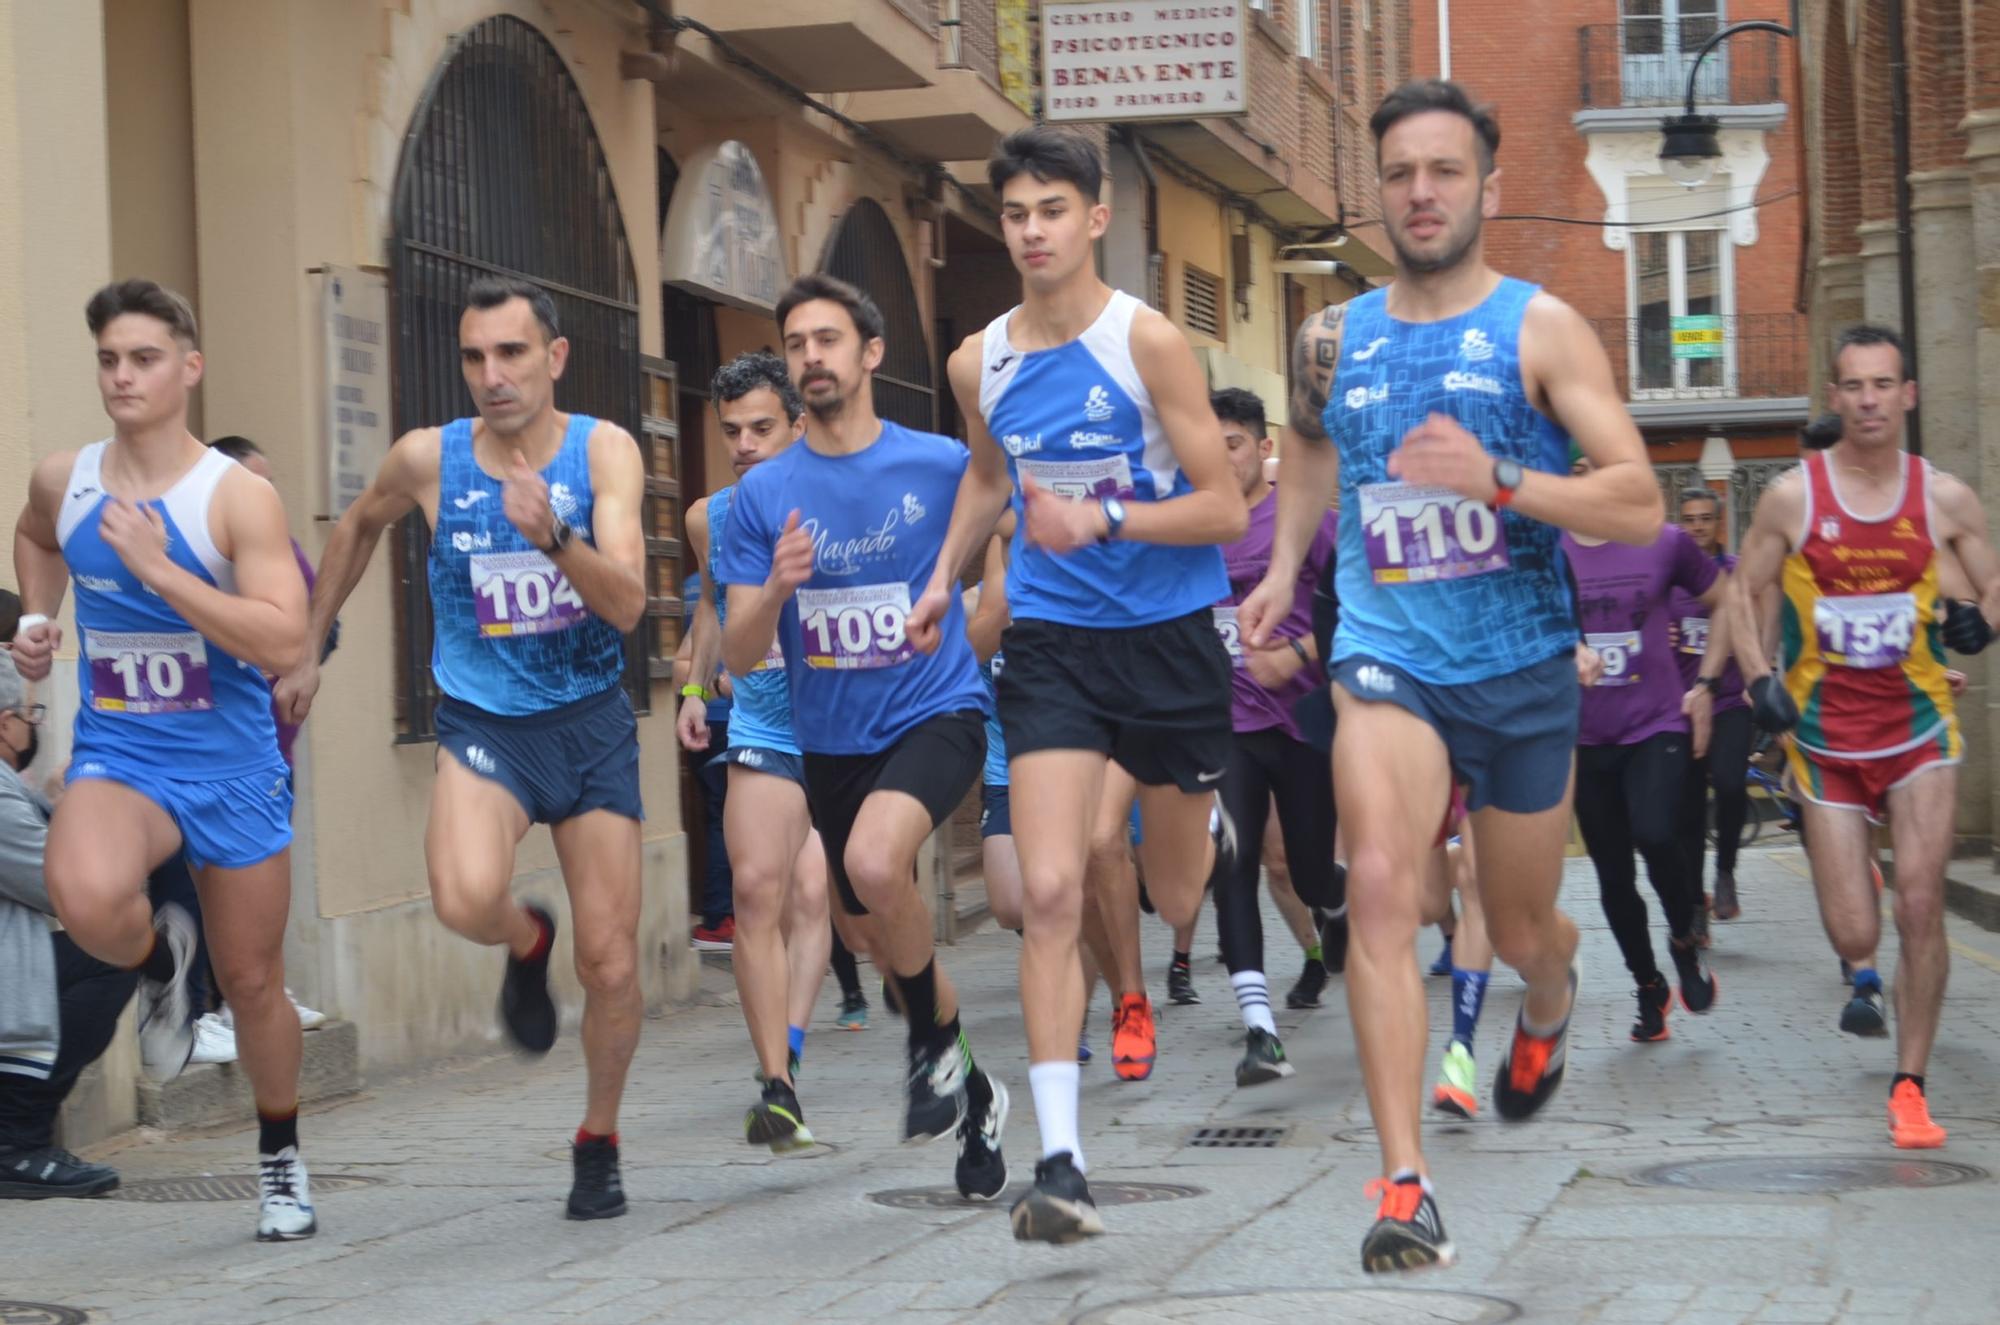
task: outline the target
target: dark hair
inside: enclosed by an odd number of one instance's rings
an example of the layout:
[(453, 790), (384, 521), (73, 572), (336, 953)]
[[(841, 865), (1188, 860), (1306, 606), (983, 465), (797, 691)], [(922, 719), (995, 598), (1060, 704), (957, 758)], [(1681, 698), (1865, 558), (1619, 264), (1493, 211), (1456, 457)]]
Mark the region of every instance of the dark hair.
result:
[(788, 419), (794, 422), (803, 414), (803, 402), (783, 360), (768, 350), (741, 353), (721, 366), (711, 380), (711, 399), (719, 414), (722, 404), (736, 401), (761, 388), (767, 388), (775, 393)]
[(781, 337), (790, 313), (804, 303), (821, 300), (837, 303), (844, 307), (864, 341), (884, 338), (884, 319), (876, 303), (866, 294), (847, 282), (821, 272), (800, 275), (787, 288), (776, 306), (776, 321)]
[(1461, 85), (1441, 79), (1407, 81), (1383, 99), (1370, 118), (1369, 125), (1377, 145), (1378, 167), (1382, 141), (1392, 127), (1408, 117), (1431, 111), (1444, 111), (1461, 116), (1472, 125), (1479, 151), (1479, 169), (1482, 177), (1492, 172), (1501, 137), (1500, 128), (1490, 107), (1475, 103)]
[(1008, 134), (997, 144), (987, 163), (988, 181), (997, 196), (1013, 178), (1025, 173), (1042, 182), (1066, 182), (1075, 186), (1086, 202), (1095, 204), (1102, 198), (1103, 166), (1096, 147), (1078, 133), (1045, 125), (1030, 125)]
[(210, 448), (223, 454), (240, 463), (254, 455), (259, 456), (263, 455), (261, 448), (248, 438), (238, 435), (229, 435), (212, 440), (209, 444)]
[(556, 306), (551, 295), (541, 285), (519, 278), (483, 275), (473, 281), (465, 294), (468, 308), (484, 310), (498, 308), (516, 297), (527, 301), (548, 342), (552, 342), (561, 336)]
[(9, 590), (0, 589), (0, 644), (11, 643), (18, 629), (18, 622), (21, 615), (21, 601), (17, 594)]
[(1908, 368), (1908, 355), (1902, 338), (1895, 330), (1878, 325), (1862, 323), (1851, 326), (1842, 331), (1836, 339), (1830, 367), (1837, 382), (1839, 374), (1839, 364), (1842, 353), (1848, 348), (1856, 346), (1888, 345), (1896, 349), (1899, 359), (1899, 371), (1902, 380), (1911, 380)]
[(1266, 410), (1262, 399), (1249, 390), (1237, 387), (1229, 387), (1213, 391), (1210, 397), (1211, 407), (1221, 422), (1242, 424), (1254, 439), (1260, 439), (1267, 434)]
[(85, 313), (91, 335), (100, 336), (108, 324), (117, 317), (129, 314), (146, 315), (165, 324), (176, 340), (189, 349), (199, 348), (198, 320), (186, 297), (149, 279), (133, 278), (106, 285), (97, 291), (87, 303)]
[(1680, 504), (1684, 505), (1691, 501), (1702, 501), (1708, 503), (1719, 517), (1722, 510), (1722, 501), (1717, 493), (1706, 487), (1690, 487), (1683, 490), (1680, 495)]
[(1815, 418), (1800, 430), (1801, 445), (1807, 450), (1824, 450), (1834, 445), (1841, 439), (1844, 429), (1844, 422), (1837, 413), (1827, 412)]

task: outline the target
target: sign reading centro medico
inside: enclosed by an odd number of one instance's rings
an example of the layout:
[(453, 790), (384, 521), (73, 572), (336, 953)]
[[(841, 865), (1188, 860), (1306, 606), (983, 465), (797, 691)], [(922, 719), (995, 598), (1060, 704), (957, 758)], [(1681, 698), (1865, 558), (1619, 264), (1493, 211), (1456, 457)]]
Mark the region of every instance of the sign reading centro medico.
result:
[(1119, 121), (1237, 116), (1246, 113), (1245, 0), (1209, 4), (1133, 3), (1128, 0), (1044, 0), (1041, 22), (1044, 112), (1047, 121)]

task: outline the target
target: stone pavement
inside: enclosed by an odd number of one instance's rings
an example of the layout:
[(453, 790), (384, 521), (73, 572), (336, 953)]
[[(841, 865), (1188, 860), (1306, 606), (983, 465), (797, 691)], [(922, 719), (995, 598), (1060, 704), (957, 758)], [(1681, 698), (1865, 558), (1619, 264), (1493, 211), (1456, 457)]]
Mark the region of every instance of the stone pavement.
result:
[[(320, 1179), (320, 1237), (297, 1246), (256, 1245), (247, 1201), (0, 1203), (0, 1297), (71, 1306), (93, 1322), (220, 1325), (273, 1321), (608, 1323), (873, 1319), (926, 1322), (1413, 1321), (1988, 1323), (2000, 1318), (2000, 1102), (2000, 938), (1955, 919), (1952, 990), (1931, 1072), (1933, 1103), (1952, 1140), (1929, 1156), (1893, 1152), (1883, 1133), (1890, 1044), (1839, 1036), (1834, 1021), (1843, 996), (1795, 847), (1746, 852), (1743, 921), (1716, 927), (1720, 1006), (1700, 1020), (1676, 1011), (1668, 1043), (1630, 1044), (1631, 997), (1585, 861), (1570, 861), (1565, 904), (1585, 927), (1585, 977), (1568, 1081), (1544, 1118), (1526, 1125), (1427, 1123), (1428, 1149), (1460, 1267), (1416, 1280), (1382, 1283), (1359, 1273), (1358, 1244), (1373, 1211), (1361, 1189), (1379, 1170), (1338, 980), (1319, 1011), (1278, 1013), (1297, 1077), (1243, 1092), (1232, 1085), (1240, 1030), (1207, 919), (1196, 955), (1202, 1007), (1162, 1010), (1160, 1067), (1146, 1084), (1118, 1083), (1104, 1055), (1085, 1069), (1084, 1132), (1096, 1190), (1149, 1199), (1104, 1209), (1109, 1236), (1071, 1249), (1015, 1245), (1001, 1205), (970, 1208), (950, 1193), (952, 1149), (895, 1146), (901, 1030), (881, 1009), (864, 1035), (833, 1029), (831, 985), (807, 1049), (802, 1095), (821, 1148), (783, 1161), (739, 1140), (753, 1066), (725, 972), (709, 971), (704, 1003), (648, 1022), (622, 1128), (631, 1214), (603, 1224), (565, 1222), (566, 1142), (580, 1112), (581, 1070), (574, 1037), (537, 1065), (497, 1057), (385, 1083), (305, 1119), (306, 1151)], [(1037, 1153), (1014, 985), (1016, 938), (986, 928), (944, 955), (968, 1002), (967, 1027), (981, 1060), (1014, 1088), (1009, 1148), (1019, 1185)], [(254, 1134), (137, 1137), (95, 1152), (138, 1180), (248, 1173)], [(1481, 1033), (1482, 1096), (1518, 1003), (1518, 982), (1498, 975)], [(1187, 1143), (1205, 1125), (1284, 1129), (1274, 1149), (1208, 1149)], [(1271, 915), (1273, 994), (1290, 986), (1298, 956)], [(1163, 971), (1168, 935), (1147, 921), (1148, 970)], [(1974, 1167), (1945, 1187), (1917, 1159)], [(1434, 1028), (1447, 1023), (1445, 982), (1430, 981)], [(1847, 1191), (1806, 1190), (1829, 1172)], [(1109, 1041), (1100, 996), (1092, 1040)]]

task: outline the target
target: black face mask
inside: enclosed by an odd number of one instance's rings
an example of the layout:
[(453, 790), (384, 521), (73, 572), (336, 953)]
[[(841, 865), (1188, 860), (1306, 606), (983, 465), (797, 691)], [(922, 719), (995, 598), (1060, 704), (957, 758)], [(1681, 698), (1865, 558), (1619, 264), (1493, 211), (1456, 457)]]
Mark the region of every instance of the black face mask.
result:
[(33, 724), (28, 724), (29, 736), (26, 746), (16, 750), (19, 760), (18, 771), (24, 772), (34, 761), (39, 749), (39, 727)]

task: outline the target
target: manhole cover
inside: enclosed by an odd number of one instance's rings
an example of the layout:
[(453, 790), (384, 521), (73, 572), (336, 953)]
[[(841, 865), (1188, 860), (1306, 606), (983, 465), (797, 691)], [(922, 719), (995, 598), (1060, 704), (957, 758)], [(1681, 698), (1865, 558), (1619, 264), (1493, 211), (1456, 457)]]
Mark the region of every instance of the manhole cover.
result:
[[(1427, 1121), (1424, 1131), (1427, 1138), (1454, 1138), (1449, 1148), (1488, 1153), (1543, 1153), (1593, 1147), (1620, 1141), (1630, 1134), (1631, 1129), (1621, 1124), (1552, 1118), (1518, 1124), (1502, 1123), (1468, 1123)], [(1372, 1147), (1379, 1145), (1378, 1132), (1372, 1125), (1335, 1132), (1333, 1140)]]
[(1238, 1126), (1209, 1126), (1197, 1129), (1186, 1143), (1188, 1147), (1228, 1149), (1253, 1148), (1274, 1148), (1289, 1135), (1290, 1127)]
[(1715, 1191), (1791, 1194), (1840, 1192), (1877, 1188), (1928, 1188), (1977, 1181), (1991, 1177), (1986, 1171), (1972, 1166), (1941, 1161), (1872, 1157), (1832, 1157), (1716, 1158), (1656, 1166), (1633, 1174), (1633, 1180), (1644, 1184)]
[[(1882, 1138), (1882, 1124), (1872, 1115), (1831, 1115), (1816, 1117), (1770, 1117), (1713, 1123), (1706, 1130), (1710, 1135), (1724, 1139), (1819, 1140), (1850, 1143), (1876, 1143)], [(1946, 1129), (1953, 1140), (2000, 1140), (2000, 1120), (1982, 1117), (1934, 1115), (1934, 1120)]]
[(74, 1308), (22, 1301), (0, 1300), (0, 1325), (82, 1325), (89, 1320), (88, 1313)]
[(1220, 1321), (1297, 1322), (1319, 1325), (1332, 1318), (1346, 1325), (1496, 1325), (1519, 1318), (1519, 1308), (1506, 1300), (1482, 1295), (1432, 1291), (1369, 1289), (1280, 1289), (1139, 1299), (1109, 1304), (1073, 1318), (1072, 1325), (1152, 1325), (1156, 1323)]
[[(961, 1197), (955, 1187), (922, 1187), (886, 1190), (869, 1194), (869, 1200), (892, 1208), (922, 1210), (950, 1210), (1007, 1209), (1029, 1189), (1026, 1183), (1008, 1190), (991, 1202), (972, 1202)], [(1091, 1183), (1090, 1192), (1096, 1206), (1132, 1205), (1194, 1198), (1205, 1195), (1205, 1189), (1183, 1184), (1103, 1181)]]
[[(256, 1200), (260, 1195), (258, 1179), (250, 1175), (225, 1175), (127, 1180), (111, 1195), (111, 1199), (154, 1203)], [(314, 1195), (384, 1184), (385, 1178), (347, 1174), (311, 1174), (309, 1181)], [(0, 1325), (11, 1325), (4, 1316), (0, 1316)]]

